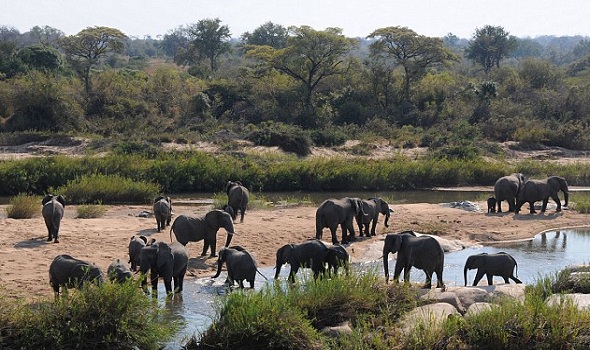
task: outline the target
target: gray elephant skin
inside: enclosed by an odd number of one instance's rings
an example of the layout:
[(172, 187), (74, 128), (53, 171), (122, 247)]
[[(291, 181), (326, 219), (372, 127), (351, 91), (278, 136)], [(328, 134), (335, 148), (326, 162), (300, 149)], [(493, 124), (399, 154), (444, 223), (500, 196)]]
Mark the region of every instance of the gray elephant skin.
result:
[[(384, 226), (389, 227), (388, 223), (391, 214), (391, 210), (387, 202), (381, 198), (377, 197), (362, 200), (362, 211), (355, 217), (359, 228), (359, 236), (363, 237), (363, 226), (364, 228), (364, 233), (366, 237), (375, 236), (376, 234), (376, 228), (380, 214), (385, 216)], [(371, 227), (369, 232), (369, 226)]]
[(516, 206), (516, 202), (519, 193), (526, 180), (522, 173), (514, 173), (507, 176), (502, 177), (497, 180), (494, 187), (495, 198), (497, 206), (497, 212), (502, 213), (501, 204), (502, 201), (507, 201), (509, 206), (509, 212), (514, 212)]
[(426, 275), (426, 281), (423, 288), (431, 288), (431, 283), (434, 272), (437, 275), (437, 288), (445, 288), (443, 281), (444, 252), (440, 244), (435, 238), (428, 236), (418, 236), (412, 231), (405, 231), (398, 233), (391, 233), (386, 236), (383, 249), (383, 264), (386, 280), (389, 281), (388, 253), (397, 253), (397, 257), (393, 279), (397, 282), (403, 269), (404, 272), (404, 282), (409, 284), (410, 272), (411, 267), (415, 267), (424, 271)]
[(542, 180), (528, 180), (524, 185), (518, 196), (518, 203), (515, 212), (518, 213), (524, 203), (529, 203), (530, 213), (532, 214), (536, 213), (534, 206), (534, 202), (538, 201), (542, 201), (542, 206), (541, 211), (545, 213), (549, 198), (552, 198), (555, 202), (557, 206), (556, 211), (560, 212), (562, 207), (560, 199), (558, 195), (559, 191), (563, 192), (565, 201), (564, 206), (568, 207), (569, 195), (567, 180), (563, 177), (557, 176), (552, 176)]
[(110, 263), (107, 269), (107, 276), (111, 282), (123, 283), (129, 280), (133, 277), (131, 270), (129, 268), (128, 264), (121, 260), (117, 258)]
[(156, 220), (157, 226), (157, 231), (160, 232), (165, 229), (165, 227), (170, 225), (172, 214), (172, 205), (170, 197), (158, 196), (154, 201), (153, 208), (153, 212)]
[(216, 257), (216, 242), (218, 229), (222, 227), (227, 231), (227, 237), (225, 247), (230, 245), (234, 232), (234, 227), (233, 220), (227, 212), (219, 210), (212, 210), (202, 216), (196, 217), (181, 215), (176, 218), (171, 227), (170, 234), (171, 241), (173, 232), (177, 241), (184, 245), (190, 242), (196, 242), (204, 239), (204, 244), (201, 256), (206, 256), (208, 248), (211, 248), (211, 257)]
[(338, 273), (338, 269), (342, 266), (348, 274), (349, 268), (349, 264), (350, 258), (348, 253), (346, 249), (341, 245), (334, 245), (328, 247), (328, 251), (326, 255), (325, 261), (327, 265), (328, 274), (331, 278), (333, 272), (336, 276)]
[(58, 237), (60, 225), (62, 219), (64, 214), (65, 202), (64, 197), (60, 195), (56, 196), (49, 194), (42, 199), (42, 215), (44, 219), (48, 232), (48, 237), (47, 242), (52, 240), (56, 243), (59, 243)]
[(336, 232), (339, 225), (342, 231), (342, 244), (346, 244), (355, 239), (355, 233), (353, 225), (353, 220), (359, 215), (363, 215), (363, 220), (366, 215), (362, 210), (362, 200), (359, 198), (353, 198), (345, 197), (340, 199), (329, 199), (320, 204), (316, 212), (316, 239), (321, 239), (323, 234), (323, 229), (327, 227), (331, 231), (332, 244), (339, 244)]
[(136, 271), (139, 266), (140, 260), (140, 253), (141, 249), (147, 245), (154, 243), (156, 240), (152, 238), (149, 242), (146, 236), (141, 235), (139, 236), (131, 236), (128, 247), (129, 259), (128, 263), (131, 264), (131, 270)]
[(247, 281), (250, 285), (250, 288), (254, 288), (254, 284), (257, 271), (257, 265), (255, 259), (248, 251), (243, 248), (238, 246), (224, 248), (219, 251), (218, 262), (218, 268), (216, 274), (211, 278), (216, 278), (220, 275), (224, 262), (226, 265), (229, 285), (233, 287), (234, 281), (237, 281), (240, 288), (244, 288), (243, 280)]
[(315, 278), (324, 273), (325, 271), (325, 261), (328, 251), (328, 247), (321, 241), (316, 239), (297, 244), (287, 244), (278, 249), (276, 255), (276, 267), (275, 279), (278, 279), (282, 265), (288, 263), (290, 266), (290, 271), (288, 279), (292, 284), (296, 281), (294, 277), (300, 268), (311, 268)]
[(487, 200), (487, 212), (490, 213), (495, 213), (496, 211), (496, 201), (495, 197), (489, 197)]
[[(140, 272), (144, 275), (150, 270), (150, 280), (153, 292), (156, 292), (159, 276), (163, 279), (167, 295), (173, 294), (172, 283), (172, 279), (174, 282), (174, 293), (182, 292), (183, 288), (183, 282), (186, 271), (189, 258), (187, 248), (178, 242), (167, 243), (162, 241), (158, 241), (141, 249), (140, 256)], [(143, 278), (142, 285), (144, 288), (147, 284), (147, 280)]]
[(56, 295), (59, 294), (60, 287), (81, 289), (85, 282), (90, 282), (100, 284), (104, 282), (103, 277), (102, 270), (94, 264), (78, 259), (66, 254), (62, 254), (55, 257), (49, 268), (49, 281)]
[(226, 190), (228, 197), (228, 206), (232, 209), (227, 211), (231, 213), (231, 215), (233, 220), (235, 221), (237, 217), (238, 211), (240, 212), (240, 223), (243, 223), (249, 200), (249, 190), (239, 181), (229, 181), (226, 186)]
[(493, 285), (493, 276), (500, 276), (504, 279), (505, 283), (509, 283), (509, 279), (513, 279), (515, 283), (522, 283), (514, 274), (514, 270), (517, 269), (517, 262), (512, 256), (503, 252), (492, 254), (483, 253), (469, 256), (465, 264), (464, 271), (465, 287), (467, 284), (467, 271), (473, 269), (478, 269), (473, 283), (473, 287), (477, 285), (484, 275), (486, 275), (489, 285)]

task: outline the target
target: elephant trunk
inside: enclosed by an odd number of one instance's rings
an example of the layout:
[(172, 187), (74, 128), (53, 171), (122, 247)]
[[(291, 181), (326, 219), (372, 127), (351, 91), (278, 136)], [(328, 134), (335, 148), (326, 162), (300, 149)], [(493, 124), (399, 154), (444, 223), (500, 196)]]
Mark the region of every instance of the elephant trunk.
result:
[(230, 244), (232, 240), (233, 236), (234, 233), (232, 232), (230, 233), (228, 232), (226, 241), (225, 246), (226, 247), (228, 247)]
[(567, 190), (565, 191), (564, 192), (564, 196), (565, 202), (564, 206), (567, 207), (568, 205), (569, 198), (569, 194)]
[(386, 249), (384, 249), (383, 252), (383, 264), (384, 272), (386, 280), (386, 284), (389, 280), (389, 272), (388, 259), (389, 251)]
[(385, 216), (384, 226), (387, 227), (389, 227), (388, 223), (390, 216), (390, 211), (389, 208)]
[(467, 264), (464, 268), (464, 276), (465, 286), (467, 286), (467, 271), (469, 270), (467, 266)]
[(223, 261), (220, 259), (218, 259), (218, 268), (216, 274), (211, 278), (215, 278), (219, 277), (220, 274), (222, 269)]
[(280, 274), (280, 273), (282, 265), (283, 264), (279, 264), (278, 260), (275, 268), (276, 270), (275, 277), (273, 278), (278, 279)]

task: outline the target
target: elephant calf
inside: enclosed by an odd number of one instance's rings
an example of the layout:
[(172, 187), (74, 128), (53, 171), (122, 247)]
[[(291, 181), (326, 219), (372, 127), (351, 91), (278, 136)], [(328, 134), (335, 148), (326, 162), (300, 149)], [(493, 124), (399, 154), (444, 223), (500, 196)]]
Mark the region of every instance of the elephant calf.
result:
[(250, 283), (250, 288), (254, 288), (255, 277), (257, 272), (257, 265), (255, 260), (249, 252), (243, 248), (235, 245), (234, 247), (222, 248), (219, 252), (217, 273), (211, 278), (216, 278), (220, 275), (224, 262), (227, 267), (228, 280), (231, 287), (234, 283), (234, 280), (238, 282), (240, 288), (244, 288), (243, 281), (245, 280)]
[[(159, 277), (163, 278), (166, 291), (169, 295), (173, 293), (172, 284), (172, 280), (174, 280), (174, 292), (182, 292), (183, 288), (183, 281), (187, 269), (188, 259), (188, 252), (184, 246), (178, 242), (169, 243), (158, 241), (141, 249), (140, 254), (140, 272), (145, 275), (150, 270), (150, 279), (153, 291), (157, 291), (157, 286)], [(147, 286), (147, 280), (143, 278), (142, 287)]]
[(48, 237), (47, 241), (52, 241), (53, 239), (54, 243), (59, 243), (58, 237), (60, 225), (62, 219), (64, 214), (65, 202), (64, 197), (60, 195), (56, 196), (49, 194), (42, 199), (43, 208), (42, 209), (42, 215), (44, 219), (48, 232)]
[(343, 267), (348, 274), (349, 267), (349, 262), (350, 258), (348, 253), (344, 246), (338, 245), (335, 245), (328, 247), (328, 251), (325, 260), (327, 264), (328, 273), (331, 277), (332, 270), (336, 276), (339, 268)]
[(473, 287), (477, 285), (484, 275), (486, 275), (489, 285), (493, 285), (493, 276), (500, 276), (504, 279), (505, 283), (509, 283), (509, 279), (511, 279), (516, 283), (522, 283), (514, 274), (514, 270), (517, 269), (517, 262), (512, 256), (504, 252), (492, 254), (484, 253), (469, 256), (465, 264), (464, 271), (465, 287), (467, 284), (467, 271), (473, 269), (478, 269), (473, 283)]
[(123, 283), (132, 278), (132, 273), (127, 264), (119, 259), (117, 259), (112, 261), (109, 265), (107, 269), (107, 274), (111, 282)]
[(131, 263), (131, 271), (136, 271), (139, 266), (140, 262), (140, 253), (141, 249), (147, 245), (152, 245), (155, 241), (154, 237), (149, 241), (145, 236), (142, 235), (138, 236), (131, 236), (128, 247), (129, 259), (128, 263)]
[(490, 213), (495, 213), (496, 211), (496, 207), (495, 209), (496, 204), (496, 200), (495, 197), (489, 197), (487, 200), (487, 212)]
[(294, 276), (298, 272), (299, 268), (311, 268), (315, 278), (324, 273), (325, 271), (325, 262), (328, 251), (328, 247), (320, 240), (314, 239), (298, 244), (287, 244), (278, 249), (276, 255), (276, 270), (275, 279), (278, 279), (282, 265), (288, 263), (291, 267), (289, 275), (289, 281), (293, 283), (295, 282)]
[(101, 269), (95, 265), (82, 260), (76, 259), (69, 255), (62, 254), (55, 257), (49, 268), (49, 281), (56, 295), (59, 294), (60, 287), (81, 289), (84, 283), (89, 282), (100, 284), (104, 282)]

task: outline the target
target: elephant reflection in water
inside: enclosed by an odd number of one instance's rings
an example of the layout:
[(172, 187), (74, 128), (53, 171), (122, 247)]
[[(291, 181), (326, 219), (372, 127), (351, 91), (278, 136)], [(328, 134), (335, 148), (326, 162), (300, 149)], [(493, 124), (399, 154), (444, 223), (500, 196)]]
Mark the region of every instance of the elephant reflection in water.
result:
[[(552, 252), (557, 251), (558, 242), (561, 236), (562, 236), (561, 231), (555, 231), (555, 235), (553, 240), (552, 240), (550, 245), (548, 245), (548, 243), (547, 232), (542, 232), (541, 235), (541, 248), (543, 248), (545, 252), (546, 251), (550, 251)], [(565, 250), (567, 243), (567, 235), (564, 231), (563, 235), (563, 239), (561, 241), (561, 250)], [(531, 240), (531, 244), (533, 243)]]

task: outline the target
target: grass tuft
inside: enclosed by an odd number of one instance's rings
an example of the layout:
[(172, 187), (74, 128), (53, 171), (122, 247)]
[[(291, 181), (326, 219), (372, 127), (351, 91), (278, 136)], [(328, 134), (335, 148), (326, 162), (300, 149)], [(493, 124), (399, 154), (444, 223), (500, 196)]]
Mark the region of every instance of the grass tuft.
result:
[(40, 207), (41, 199), (39, 196), (31, 196), (24, 194), (18, 194), (10, 199), (9, 204), (6, 209), (6, 213), (8, 218), (17, 219), (27, 219), (32, 218), (39, 215), (41, 211)]
[(89, 204), (81, 205), (77, 207), (77, 213), (76, 217), (82, 219), (95, 218), (99, 218), (103, 217), (107, 210), (105, 206), (100, 203), (98, 204)]
[(135, 181), (131, 179), (115, 175), (92, 175), (90, 176), (84, 176), (80, 178), (69, 182), (64, 186), (57, 189), (56, 191), (65, 195), (72, 204), (79, 204), (102, 203), (108, 204), (121, 203), (149, 203), (160, 190), (159, 185), (143, 181)]

